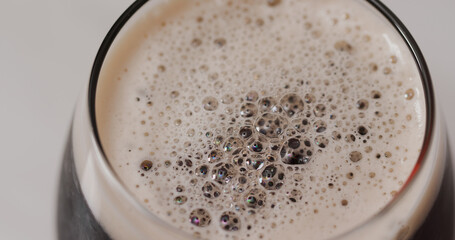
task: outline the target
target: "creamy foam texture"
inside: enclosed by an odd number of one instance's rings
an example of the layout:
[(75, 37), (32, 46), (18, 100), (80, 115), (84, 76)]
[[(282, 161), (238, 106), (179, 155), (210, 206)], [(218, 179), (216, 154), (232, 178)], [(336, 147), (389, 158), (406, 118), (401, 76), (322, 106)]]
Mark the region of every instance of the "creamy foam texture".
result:
[(414, 61), (405, 44), (388, 22), (363, 1), (341, 0), (271, 0), (265, 1), (152, 1), (156, 5), (130, 24), (115, 43), (102, 70), (96, 100), (97, 122), (103, 148), (113, 168), (125, 185), (145, 207), (171, 225), (204, 239), (326, 239), (348, 231), (378, 213), (402, 187), (415, 165), (424, 136), (425, 106), (421, 81)]

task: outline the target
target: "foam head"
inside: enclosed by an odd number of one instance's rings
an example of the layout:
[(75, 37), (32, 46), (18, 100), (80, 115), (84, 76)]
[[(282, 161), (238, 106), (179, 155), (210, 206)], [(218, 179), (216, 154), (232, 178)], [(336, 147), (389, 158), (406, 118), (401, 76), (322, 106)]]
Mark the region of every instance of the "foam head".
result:
[(376, 214), (390, 201), (409, 176), (418, 157), (424, 134), (425, 107), (421, 81), (414, 61), (406, 45), (389, 23), (363, 1), (349, 0), (274, 1), (161, 1), (137, 21), (129, 24), (125, 34), (116, 41), (102, 71), (97, 92), (96, 113), (102, 145), (111, 164), (127, 188), (153, 213), (178, 228), (202, 238), (261, 239), (299, 239), (302, 235), (310, 239), (325, 239), (349, 230)]

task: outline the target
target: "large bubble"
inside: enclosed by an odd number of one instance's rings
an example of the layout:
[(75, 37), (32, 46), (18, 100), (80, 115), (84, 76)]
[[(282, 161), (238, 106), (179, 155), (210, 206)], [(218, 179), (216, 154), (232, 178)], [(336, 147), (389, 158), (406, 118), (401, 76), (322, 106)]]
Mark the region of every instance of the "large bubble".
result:
[(226, 211), (221, 214), (220, 221), (220, 226), (223, 230), (230, 231), (237, 231), (239, 230), (241, 225), (240, 220), (240, 219), (236, 214), (236, 213), (230, 211)]
[(235, 176), (235, 171), (234, 166), (228, 163), (218, 163), (212, 168), (211, 175), (212, 179), (217, 182), (223, 185), (229, 183)]
[(261, 134), (269, 138), (278, 138), (284, 131), (284, 129), (286, 129), (288, 125), (288, 121), (283, 117), (277, 114), (270, 113), (266, 113), (256, 120), (255, 125), (256, 130)]
[(291, 117), (300, 112), (304, 110), (304, 103), (301, 97), (300, 97), (296, 94), (291, 93), (282, 97), (280, 101), (280, 104), (289, 117)]
[(189, 222), (194, 225), (198, 227), (203, 227), (208, 226), (211, 222), (211, 217), (208, 211), (202, 208), (200, 208), (192, 211), (189, 216)]
[(289, 138), (282, 146), (280, 152), (280, 156), (283, 163), (292, 165), (305, 164), (309, 162), (314, 153), (314, 151), (310, 140), (305, 138), (304, 139), (298, 138)]
[(279, 189), (283, 186), (284, 182), (285, 175), (283, 167), (277, 164), (271, 164), (266, 167), (265, 167), (260, 176), (259, 181), (259, 182), (265, 189), (270, 190), (275, 190)]
[(266, 193), (263, 191), (259, 189), (255, 188), (246, 193), (244, 197), (245, 204), (247, 207), (256, 209), (264, 207), (266, 202)]

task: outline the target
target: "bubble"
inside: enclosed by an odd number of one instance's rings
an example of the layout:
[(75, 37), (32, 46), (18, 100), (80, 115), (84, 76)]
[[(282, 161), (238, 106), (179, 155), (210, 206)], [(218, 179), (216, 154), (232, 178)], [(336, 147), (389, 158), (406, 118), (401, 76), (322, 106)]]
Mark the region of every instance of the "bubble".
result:
[(328, 146), (329, 140), (323, 136), (321, 135), (319, 135), (315, 137), (314, 141), (316, 145), (317, 146), (321, 148), (326, 148), (324, 147)]
[(306, 94), (304, 98), (305, 103), (312, 103), (316, 101), (316, 97), (312, 94), (308, 93), (310, 94)]
[(218, 106), (218, 102), (216, 98), (212, 97), (207, 97), (203, 99), (202, 104), (204, 109), (208, 111), (212, 111), (216, 110)]
[(297, 134), (297, 131), (295, 129), (289, 128), (287, 130), (286, 128), (285, 135), (285, 136), (290, 137), (291, 137)]
[(190, 128), (187, 132), (187, 136), (189, 137), (193, 137), (195, 133), (195, 130), (191, 128), (191, 130)]
[(280, 189), (283, 185), (285, 176), (284, 172), (284, 168), (282, 166), (275, 164), (271, 164), (266, 167), (265, 167), (260, 176), (259, 181), (259, 182), (265, 189), (270, 190), (276, 190)]
[(240, 177), (236, 178), (233, 180), (232, 189), (233, 190), (239, 193), (243, 193), (245, 190), (249, 188), (249, 186), (247, 178), (244, 176), (238, 176)]
[(325, 131), (327, 129), (327, 125), (324, 121), (320, 120), (317, 120), (313, 125), (315, 130), (317, 133), (321, 133)]
[(366, 135), (368, 132), (367, 128), (366, 128), (363, 126), (359, 126), (358, 129), (357, 128), (359, 134), (362, 135)]
[(267, 0), (268, 7), (269, 6), (273, 7), (276, 6), (281, 3), (281, 0)]
[(194, 225), (198, 227), (203, 227), (208, 226), (211, 222), (211, 217), (208, 211), (204, 209), (200, 208), (192, 211), (189, 216), (189, 222)]
[(248, 102), (243, 104), (240, 109), (240, 115), (243, 117), (247, 118), (252, 117), (256, 115), (258, 111), (257, 106), (255, 104), (251, 103)]
[(406, 100), (410, 100), (414, 97), (414, 93), (413, 89), (408, 89), (407, 91), (406, 89), (405, 96), (404, 94)]
[(232, 159), (232, 163), (237, 166), (243, 166), (243, 165), (245, 161), (244, 157), (242, 156), (234, 156)]
[(396, 64), (398, 60), (398, 59), (395, 55), (391, 55), (393, 56), (390, 56), (389, 61), (394, 64)]
[(241, 176), (237, 178), (232, 185), (232, 190), (236, 191), (234, 192), (242, 193), (250, 188), (250, 185), (246, 177), (245, 176)]
[(140, 168), (145, 171), (149, 171), (153, 166), (153, 163), (149, 160), (145, 160), (140, 164)]
[(339, 132), (335, 131), (333, 131), (332, 134), (332, 139), (335, 140), (339, 140), (343, 137), (342, 136)]
[(226, 45), (227, 42), (226, 39), (222, 38), (218, 38), (214, 40), (214, 43), (216, 46), (221, 48), (222, 47), (225, 45)]
[(214, 198), (216, 198), (220, 196), (221, 192), (220, 188), (216, 185), (214, 183), (210, 182), (207, 181), (201, 188), (204, 196), (211, 199)]
[(285, 142), (281, 148), (280, 152), (280, 156), (283, 163), (293, 165), (305, 164), (310, 161), (313, 154), (313, 148), (309, 139), (304, 139), (290, 138)]
[(245, 98), (246, 101), (255, 102), (258, 100), (258, 96), (259, 96), (257, 92), (255, 91), (252, 91), (248, 92)]
[(193, 164), (191, 160), (189, 159), (185, 159), (184, 161), (186, 166), (188, 167), (192, 167)]
[(239, 134), (242, 139), (248, 139), (252, 136), (253, 132), (253, 128), (250, 126), (246, 126), (242, 127), (239, 131)]
[(266, 196), (265, 192), (259, 189), (255, 188), (251, 190), (246, 194), (245, 194), (244, 198), (246, 206), (250, 208), (257, 209), (264, 207), (266, 202)]
[(304, 105), (303, 101), (298, 95), (294, 94), (290, 93), (292, 94), (288, 94), (282, 97), (280, 101), (280, 104), (289, 117), (291, 117), (300, 112), (303, 111), (304, 107)]
[(200, 46), (202, 44), (202, 40), (197, 38), (194, 38), (191, 42), (191, 46), (196, 47)]
[(255, 125), (256, 130), (263, 135), (269, 138), (276, 138), (283, 133), (284, 129), (286, 129), (288, 125), (288, 121), (280, 115), (272, 113), (266, 113), (256, 120)]
[(356, 105), (357, 109), (361, 110), (365, 110), (368, 109), (369, 104), (367, 100), (363, 99), (361, 99), (357, 101)]
[(178, 97), (179, 96), (179, 92), (177, 91), (173, 91), (170, 93), (170, 97), (174, 99)]
[(174, 203), (177, 205), (182, 205), (187, 202), (187, 197), (185, 196), (178, 196), (174, 198)]
[(362, 154), (360, 152), (356, 151), (352, 151), (349, 155), (349, 159), (353, 162), (357, 162), (361, 160), (362, 158)]
[(379, 91), (375, 90), (374, 90), (372, 91), (371, 92), (371, 96), (373, 99), (377, 99), (381, 98), (381, 93)]
[(258, 18), (258, 20), (257, 18), (255, 22), (257, 26), (263, 26), (264, 24), (264, 20), (260, 18)]
[(257, 170), (261, 169), (264, 165), (264, 158), (263, 158), (259, 155), (254, 155), (246, 159), (245, 163), (248, 168), (252, 170)]
[(243, 141), (240, 139), (236, 137), (229, 137), (225, 142), (223, 146), (223, 150), (226, 152), (233, 152), (239, 148), (241, 148), (243, 145)]
[(262, 112), (280, 112), (281, 109), (277, 104), (276, 100), (272, 97), (266, 97), (262, 98), (258, 101), (259, 111)]
[(237, 231), (239, 230), (241, 225), (239, 217), (233, 212), (229, 211), (226, 211), (222, 213), (220, 219), (220, 226), (223, 230), (228, 231)]
[(293, 119), (291, 123), (294, 128), (295, 129), (300, 133), (305, 133), (309, 131), (310, 127), (310, 125), (308, 119), (304, 118), (305, 119)]
[(391, 68), (387, 67), (386, 66), (383, 70), (383, 72), (385, 75), (389, 75), (392, 71)]
[(159, 65), (157, 68), (159, 72), (165, 72), (166, 71), (166, 67), (162, 65)]
[(292, 202), (296, 202), (302, 199), (302, 193), (301, 191), (296, 189), (292, 189), (291, 191), (286, 192), (286, 195), (288, 199)]
[(223, 152), (219, 150), (212, 150), (209, 154), (207, 159), (209, 163), (215, 163), (219, 161), (223, 158)]
[(271, 163), (275, 162), (277, 159), (277, 157), (275, 155), (271, 154), (267, 155), (265, 158), (266, 162)]
[(334, 48), (339, 51), (344, 52), (351, 52), (353, 49), (351, 45), (347, 42), (343, 40), (339, 41), (338, 41), (334, 44)]
[(247, 143), (247, 147), (251, 152), (258, 153), (264, 153), (266, 149), (268, 146), (267, 141), (262, 137), (258, 137), (256, 138), (251, 138)]
[(181, 185), (179, 185), (176, 187), (176, 191), (179, 192), (184, 192), (185, 191), (185, 187)]
[(195, 186), (198, 182), (198, 180), (194, 178), (190, 180), (190, 184), (191, 186)]
[(344, 199), (341, 201), (341, 205), (343, 206), (347, 206), (348, 205), (348, 201)]
[(388, 151), (384, 153), (384, 155), (386, 158), (390, 158), (392, 155), (392, 153)]
[(378, 70), (378, 65), (375, 63), (370, 63), (369, 66), (370, 71), (375, 72)]
[(217, 163), (213, 168), (211, 172), (212, 179), (217, 182), (223, 185), (229, 183), (230, 180), (235, 177), (234, 166), (228, 163)]
[[(218, 135), (214, 140), (214, 142), (215, 146), (219, 146), (223, 141), (224, 138), (222, 136)], [(208, 133), (212, 134), (209, 132), (208, 132)], [(207, 134), (206, 135), (207, 137)]]
[(224, 94), (226, 95), (223, 95), (221, 99), (221, 103), (226, 104), (232, 104), (230, 103), (234, 102), (234, 97), (229, 94)]
[(326, 113), (326, 109), (325, 105), (321, 104), (319, 104), (314, 107), (313, 112), (316, 117), (324, 117)]
[(196, 176), (202, 177), (206, 177), (209, 171), (209, 167), (206, 165), (202, 165), (197, 168), (196, 168), (195, 172)]
[(171, 166), (171, 162), (168, 160), (167, 159), (164, 163), (165, 167), (170, 167)]
[(354, 135), (353, 134), (349, 134), (345, 136), (345, 138), (346, 142), (350, 143), (355, 142), (356, 139)]

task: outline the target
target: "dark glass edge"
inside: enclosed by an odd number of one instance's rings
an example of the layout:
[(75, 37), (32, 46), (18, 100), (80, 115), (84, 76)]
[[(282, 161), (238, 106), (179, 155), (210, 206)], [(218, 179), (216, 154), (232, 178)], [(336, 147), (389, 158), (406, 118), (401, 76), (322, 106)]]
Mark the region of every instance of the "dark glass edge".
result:
[(104, 157), (106, 158), (105, 152), (102, 147), (100, 139), (96, 122), (96, 114), (95, 105), (97, 85), (99, 76), (106, 56), (112, 44), (123, 27), (127, 22), (148, 0), (136, 0), (133, 4), (128, 7), (117, 20), (108, 32), (101, 45), (99, 49), (95, 58), (93, 66), (91, 71), (88, 90), (88, 106), (91, 124), (96, 141), (96, 142)]
[[(422, 53), (417, 43), (409, 31), (398, 17), (385, 5), (379, 0), (365, 0), (387, 19), (398, 32), (410, 50), (417, 66), (421, 79), (425, 96), (426, 112), (426, 116), (425, 137), (422, 145), (422, 149), (416, 164), (410, 176), (400, 191), (394, 199), (386, 205), (386, 207), (363, 223), (345, 233), (345, 235), (356, 229), (363, 226), (372, 219), (382, 214), (396, 202), (411, 183), (427, 156), (433, 134), (433, 130), (435, 122), (435, 104), (433, 87), (429, 69)], [(98, 79), (106, 56), (112, 44), (120, 31), (127, 22), (148, 0), (136, 0), (118, 19), (110, 29), (102, 43), (95, 59), (90, 76), (88, 95), (88, 106), (91, 125), (98, 149), (107, 161), (107, 158), (102, 146), (99, 135), (96, 120), (96, 113), (95, 104)], [(109, 162), (106, 161), (111, 171), (114, 172)], [(343, 233), (337, 237), (343, 236)]]

